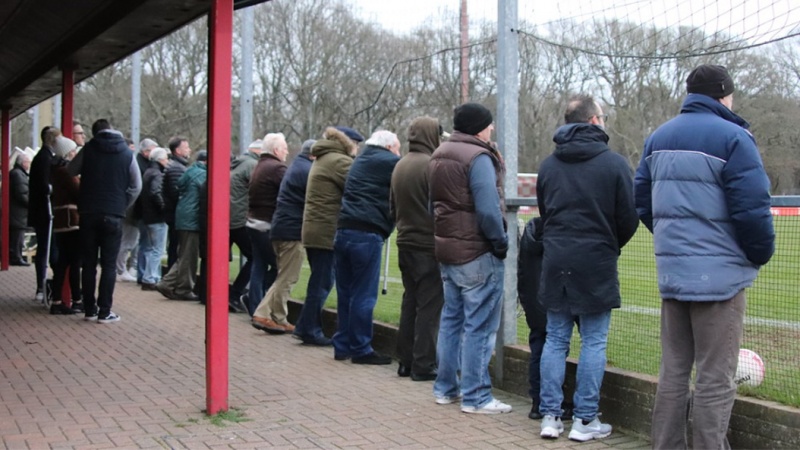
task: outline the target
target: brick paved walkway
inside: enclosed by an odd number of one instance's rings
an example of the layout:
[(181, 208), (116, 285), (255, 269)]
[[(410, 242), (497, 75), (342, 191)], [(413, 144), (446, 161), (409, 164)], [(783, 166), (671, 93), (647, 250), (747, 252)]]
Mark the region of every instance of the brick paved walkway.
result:
[(85, 449), (130, 448), (230, 448), (234, 449), (277, 448), (325, 449), (344, 448), (386, 449), (393, 448), (645, 448), (646, 442), (617, 432), (605, 440), (581, 444), (567, 440), (545, 441), (538, 437), (539, 423), (527, 419), (528, 400), (497, 391), (496, 396), (514, 405), (513, 413), (496, 416), (472, 416), (461, 413), (457, 405), (440, 406), (433, 403), (430, 383), (418, 383), (396, 377), (396, 366), (360, 366), (333, 360), (331, 349), (304, 347), (289, 336), (271, 336), (251, 328), (245, 315), (230, 315), (230, 406), (241, 411), (247, 421), (213, 424), (202, 412), (205, 406), (204, 353), (204, 308), (197, 303), (170, 301), (128, 283), (117, 283), (114, 311), (121, 315), (122, 322), (104, 325), (83, 321), (81, 316), (49, 316), (43, 306), (33, 301), (34, 268), (12, 267), (10, 271), (0, 273), (0, 436), (6, 449), (74, 448)]

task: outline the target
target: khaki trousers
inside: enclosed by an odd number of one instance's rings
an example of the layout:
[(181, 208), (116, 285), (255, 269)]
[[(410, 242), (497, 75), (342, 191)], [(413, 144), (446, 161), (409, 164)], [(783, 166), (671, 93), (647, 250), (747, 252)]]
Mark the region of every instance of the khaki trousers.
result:
[(288, 310), (287, 305), (292, 287), (298, 280), (304, 256), (304, 249), (301, 241), (283, 241), (273, 240), (272, 244), (276, 257), (278, 271), (275, 281), (267, 292), (254, 313), (254, 317), (268, 318), (282, 325), (288, 324)]

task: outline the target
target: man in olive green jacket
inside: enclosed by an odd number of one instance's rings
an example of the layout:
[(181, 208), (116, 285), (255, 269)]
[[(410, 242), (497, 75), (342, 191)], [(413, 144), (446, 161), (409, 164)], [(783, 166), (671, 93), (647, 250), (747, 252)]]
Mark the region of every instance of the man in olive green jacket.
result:
[(235, 312), (245, 312), (246, 310), (240, 302), (240, 298), (248, 284), (250, 280), (252, 253), (252, 245), (245, 226), (247, 220), (249, 183), (252, 174), (259, 160), (262, 149), (262, 140), (258, 139), (250, 144), (247, 151), (231, 162), (230, 188), (230, 215), (229, 246), (236, 244), (240, 252), (246, 259), (230, 289), (229, 296), (229, 309)]
[(310, 170), (306, 195), (306, 205), (303, 218), (302, 241), (307, 253), (311, 271), (304, 304), (293, 334), (307, 345), (327, 346), (332, 343), (322, 332), (321, 311), (334, 282), (334, 238), (346, 178), (358, 148), (358, 142), (363, 141), (363, 137), (356, 131), (346, 127), (330, 127), (325, 130), (322, 138), (315, 143), (310, 153), (316, 158)]

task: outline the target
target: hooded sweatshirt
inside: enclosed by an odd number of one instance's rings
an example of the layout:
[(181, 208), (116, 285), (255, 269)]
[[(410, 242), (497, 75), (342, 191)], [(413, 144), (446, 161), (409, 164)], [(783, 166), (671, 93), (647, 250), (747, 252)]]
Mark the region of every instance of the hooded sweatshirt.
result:
[(437, 119), (429, 117), (421, 117), (413, 120), (408, 130), (409, 152), (396, 164), (391, 181), (391, 209), (397, 228), (397, 244), (399, 249), (414, 251), (423, 251), (432, 255), (434, 251), (433, 217), (428, 210), (429, 194), (429, 185), (428, 166), (433, 152), (440, 144), (440, 127)]
[(81, 177), (78, 207), (80, 215), (96, 214), (113, 216), (124, 218), (126, 209), (134, 203), (141, 190), (141, 173), (134, 157), (121, 133), (110, 129), (101, 131), (83, 147), (81, 151), (68, 167), (70, 172), (77, 171)]

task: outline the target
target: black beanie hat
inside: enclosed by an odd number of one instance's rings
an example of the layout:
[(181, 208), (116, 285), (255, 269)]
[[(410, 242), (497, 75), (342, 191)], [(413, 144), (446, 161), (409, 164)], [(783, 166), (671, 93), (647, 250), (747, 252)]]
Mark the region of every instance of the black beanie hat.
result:
[(695, 68), (689, 75), (686, 80), (687, 92), (701, 94), (717, 99), (728, 96), (735, 91), (733, 80), (727, 70), (724, 66), (703, 64)]
[(492, 123), (493, 119), (491, 112), (481, 104), (475, 103), (465, 103), (455, 108), (453, 121), (454, 125), (454, 130), (470, 135), (476, 135), (485, 129)]

